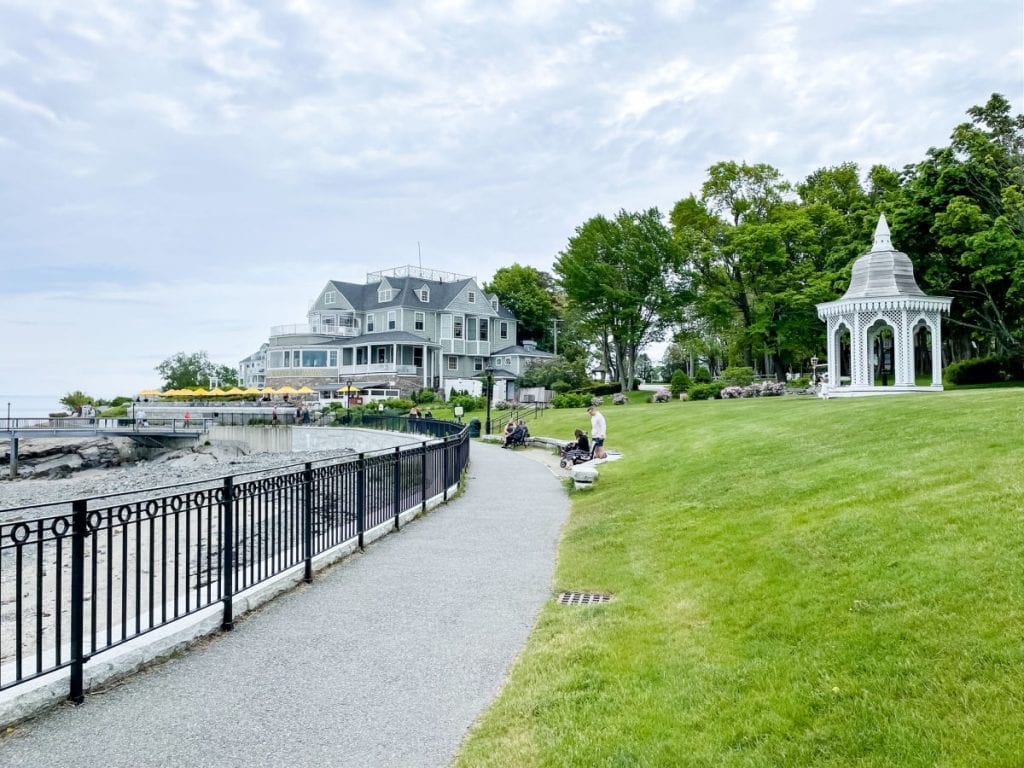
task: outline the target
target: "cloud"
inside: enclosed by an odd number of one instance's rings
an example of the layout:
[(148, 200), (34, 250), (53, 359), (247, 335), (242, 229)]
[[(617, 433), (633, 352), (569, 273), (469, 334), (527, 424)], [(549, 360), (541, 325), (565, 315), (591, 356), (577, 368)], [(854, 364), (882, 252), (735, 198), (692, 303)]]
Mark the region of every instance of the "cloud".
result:
[(47, 106), (26, 99), (8, 90), (0, 89), (0, 107), (5, 106), (20, 113), (41, 119), (55, 126), (59, 125), (63, 122), (54, 111)]

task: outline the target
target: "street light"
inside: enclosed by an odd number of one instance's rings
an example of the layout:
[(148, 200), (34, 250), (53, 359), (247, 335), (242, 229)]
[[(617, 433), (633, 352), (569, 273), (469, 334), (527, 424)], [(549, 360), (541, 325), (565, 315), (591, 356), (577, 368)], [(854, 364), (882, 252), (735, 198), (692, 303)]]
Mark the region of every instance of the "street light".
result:
[(817, 383), (816, 367), (818, 363), (818, 359), (815, 355), (810, 358), (811, 370), (811, 385)]
[(350, 378), (346, 382), (346, 408), (347, 410), (346, 423), (351, 424), (351, 402), (352, 382)]
[(486, 411), (485, 434), (489, 435), (491, 432), (491, 405), (493, 386), (493, 368), (488, 365), (484, 370), (485, 377), (484, 382), (486, 390)]

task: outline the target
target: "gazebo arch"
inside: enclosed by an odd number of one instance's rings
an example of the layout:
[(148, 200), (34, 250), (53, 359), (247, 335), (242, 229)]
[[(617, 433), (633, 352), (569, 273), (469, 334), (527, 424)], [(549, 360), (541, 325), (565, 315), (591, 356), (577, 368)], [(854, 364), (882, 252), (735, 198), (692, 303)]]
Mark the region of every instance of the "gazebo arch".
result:
[[(875, 231), (873, 248), (853, 264), (850, 286), (841, 299), (817, 305), (818, 317), (827, 323), (829, 391), (832, 396), (849, 396), (942, 390), (941, 365), (941, 315), (949, 310), (953, 298), (927, 296), (915, 282), (912, 262), (906, 254), (893, 249), (885, 216), (881, 215)], [(922, 328), (927, 329), (929, 341), (931, 384), (918, 386), (916, 380), (920, 349), (918, 335)], [(850, 358), (848, 379), (842, 369), (840, 336), (844, 327), (850, 330)], [(885, 375), (880, 377), (888, 386), (876, 386), (876, 373), (885, 370)]]

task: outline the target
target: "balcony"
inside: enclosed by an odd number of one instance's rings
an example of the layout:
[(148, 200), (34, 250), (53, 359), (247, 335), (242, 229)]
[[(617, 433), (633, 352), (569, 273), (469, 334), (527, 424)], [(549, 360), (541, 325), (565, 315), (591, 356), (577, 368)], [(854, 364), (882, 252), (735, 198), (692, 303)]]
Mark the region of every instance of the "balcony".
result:
[(337, 367), (284, 367), (272, 368), (268, 366), (267, 370), (272, 371), (274, 376), (279, 377), (287, 374), (296, 377), (340, 377), (369, 374), (422, 375), (422, 367), (413, 365), (386, 362), (367, 364), (345, 365)]
[(272, 326), (270, 330), (270, 337), (293, 335), (322, 335), (334, 337), (354, 337), (359, 335), (359, 328), (319, 324), (292, 324)]

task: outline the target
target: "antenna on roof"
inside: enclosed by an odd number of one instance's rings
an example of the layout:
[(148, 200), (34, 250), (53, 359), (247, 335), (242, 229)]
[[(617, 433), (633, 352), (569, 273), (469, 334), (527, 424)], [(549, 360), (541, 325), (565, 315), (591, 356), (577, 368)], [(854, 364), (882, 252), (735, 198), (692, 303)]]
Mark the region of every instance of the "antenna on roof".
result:
[(418, 263), (420, 270), (422, 270), (422, 259), (421, 252), (420, 241), (417, 241)]

